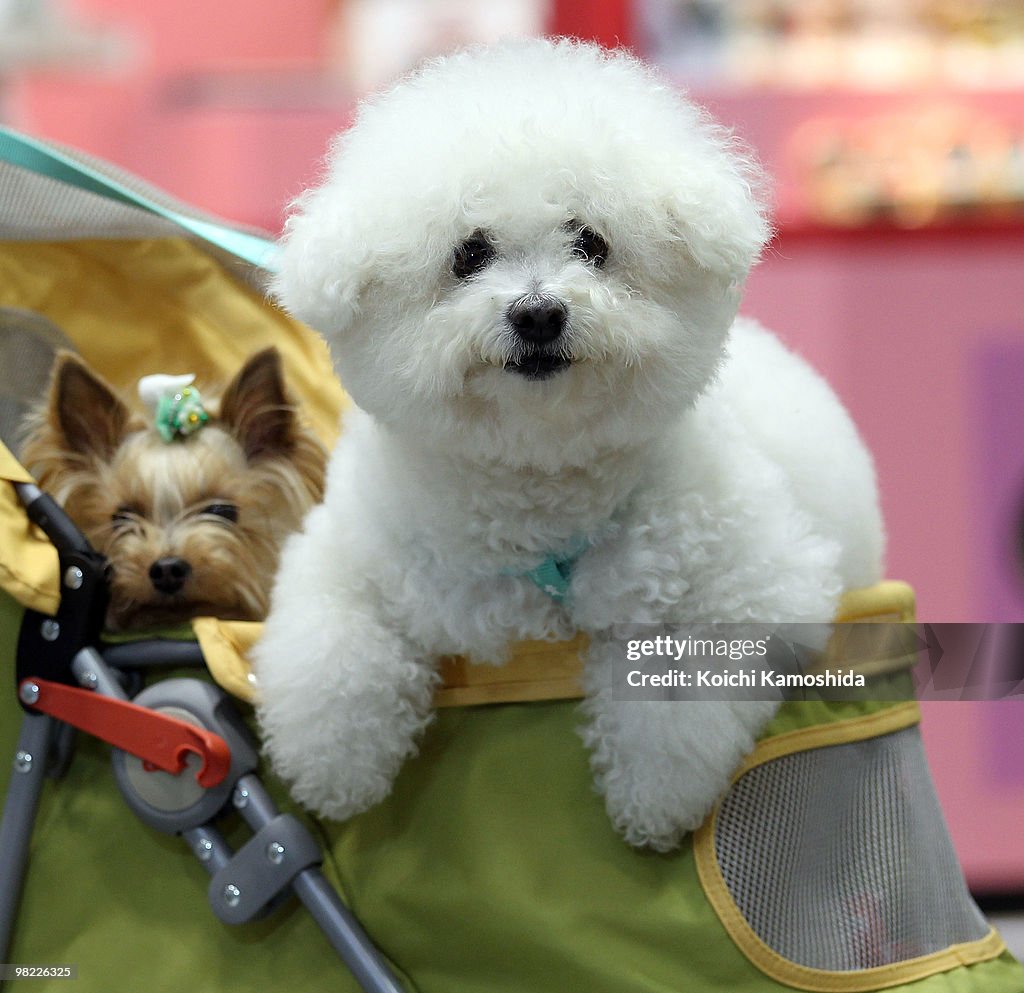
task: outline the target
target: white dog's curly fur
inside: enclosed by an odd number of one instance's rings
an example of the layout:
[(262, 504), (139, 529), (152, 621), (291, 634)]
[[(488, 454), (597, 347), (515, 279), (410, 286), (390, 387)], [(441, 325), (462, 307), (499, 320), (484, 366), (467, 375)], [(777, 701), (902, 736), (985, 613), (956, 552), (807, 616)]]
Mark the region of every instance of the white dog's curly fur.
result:
[[(324, 183), (298, 200), (283, 243), (275, 291), (286, 307), (326, 335), (344, 385), (357, 403), (330, 464), (326, 498), (286, 547), (256, 665), (262, 696), (259, 715), (272, 761), (300, 801), (331, 817), (346, 818), (383, 799), (430, 717), (437, 656), (453, 652), (495, 662), (518, 640), (590, 634), (584, 738), (612, 821), (629, 843), (667, 851), (702, 821), (775, 707), (770, 702), (629, 703), (614, 699), (606, 675), (618, 651), (606, 632), (616, 622), (827, 621), (842, 591), (880, 579), (883, 535), (871, 461), (841, 405), (819, 377), (752, 321), (734, 320), (743, 280), (768, 236), (755, 167), (726, 132), (636, 59), (580, 43), (531, 41), (469, 51), (431, 63), (368, 103), (334, 146)], [(586, 539), (565, 603), (555, 602), (521, 573)]]

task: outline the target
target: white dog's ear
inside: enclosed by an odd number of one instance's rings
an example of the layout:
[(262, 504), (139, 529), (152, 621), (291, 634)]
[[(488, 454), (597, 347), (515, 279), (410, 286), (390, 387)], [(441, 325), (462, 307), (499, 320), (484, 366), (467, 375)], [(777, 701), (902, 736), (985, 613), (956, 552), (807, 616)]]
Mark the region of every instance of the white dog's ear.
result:
[(681, 236), (689, 253), (701, 268), (722, 274), (733, 284), (743, 283), (771, 236), (771, 226), (761, 213), (746, 205), (730, 205), (730, 212), (735, 219), (731, 221), (724, 211), (718, 215), (713, 225), (702, 223), (698, 228), (688, 221), (681, 220)]
[(772, 235), (771, 225), (768, 219), (769, 181), (751, 149), (728, 129), (715, 122), (704, 109), (679, 95), (673, 109), (673, 126), (667, 129), (665, 155), (661, 167), (661, 182), (668, 193), (666, 206), (672, 232), (700, 267), (736, 283), (743, 281)]
[(293, 204), (277, 254), (275, 271), (271, 283), (271, 292), (284, 309), (328, 337), (345, 333), (358, 313), (360, 295), (372, 269), (370, 250), (366, 239), (358, 233), (356, 199), (353, 194), (328, 181), (325, 185), (306, 193)]
[(723, 276), (733, 283), (742, 283), (773, 233), (763, 202), (762, 180), (755, 167), (737, 161), (734, 169), (709, 175), (687, 177), (683, 188), (677, 190), (668, 207), (673, 228), (689, 254), (700, 267)]

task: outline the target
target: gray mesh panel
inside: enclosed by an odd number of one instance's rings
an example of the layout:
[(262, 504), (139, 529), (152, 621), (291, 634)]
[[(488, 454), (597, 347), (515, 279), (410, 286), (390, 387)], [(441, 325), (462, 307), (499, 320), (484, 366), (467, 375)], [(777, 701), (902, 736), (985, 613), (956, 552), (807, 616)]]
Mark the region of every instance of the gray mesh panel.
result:
[(50, 371), (56, 351), (61, 348), (75, 350), (70, 341), (56, 325), (40, 315), (15, 308), (0, 307), (0, 370), (4, 371), (0, 379), (0, 439), (16, 456), (20, 455), (21, 436), (23, 419), (33, 405), (38, 403), (45, 394)]
[[(94, 238), (115, 239), (138, 239), (164, 237), (193, 237), (172, 221), (133, 206), (107, 198), (0, 161), (0, 241), (59, 241)], [(70, 158), (86, 165), (156, 203), (193, 218), (223, 224), (222, 219), (184, 203), (133, 175), (103, 161), (52, 142), (54, 147)], [(203, 249), (215, 258), (237, 278), (261, 290), (265, 281), (263, 273), (215, 246), (201, 241)], [(231, 222), (229, 226), (253, 234), (267, 236), (265, 231)]]
[[(181, 233), (173, 223), (134, 206), (123, 204), (33, 173), (0, 161), (0, 200), (5, 208), (0, 218), (0, 238), (59, 239), (71, 237), (147, 237)], [(177, 199), (158, 187), (110, 163), (72, 148), (54, 142), (48, 144), (70, 160), (90, 168), (158, 204), (183, 215), (216, 223), (225, 223), (223, 219)], [(254, 227), (231, 223), (236, 229), (259, 235), (267, 234)]]
[(716, 855), (728, 889), (751, 929), (770, 947), (788, 960), (815, 969), (845, 971), (892, 964), (986, 936), (989, 928), (966, 889), (930, 779), (917, 727), (860, 742), (814, 749), (767, 762), (741, 777), (722, 803), (715, 830)]
[(181, 236), (181, 230), (172, 223), (140, 209), (0, 162), (0, 201), (5, 205), (0, 220), (0, 240), (65, 240), (81, 238), (136, 238)]

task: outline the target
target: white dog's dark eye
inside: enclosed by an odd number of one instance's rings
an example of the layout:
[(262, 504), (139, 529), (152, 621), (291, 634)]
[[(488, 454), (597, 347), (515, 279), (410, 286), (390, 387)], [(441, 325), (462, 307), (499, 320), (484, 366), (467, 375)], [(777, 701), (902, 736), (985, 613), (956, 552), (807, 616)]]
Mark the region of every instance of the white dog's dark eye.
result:
[(222, 503), (211, 503), (203, 508), (202, 513), (219, 517), (234, 524), (238, 519), (238, 509), (236, 505), (224, 502)]
[(573, 254), (585, 263), (591, 264), (597, 268), (602, 268), (607, 259), (609, 250), (608, 244), (602, 236), (589, 227), (583, 226), (576, 229), (576, 235), (572, 247)]
[(493, 258), (495, 254), (494, 248), (482, 232), (478, 231), (455, 248), (452, 266), (452, 270), (455, 276), (460, 279), (465, 279), (481, 271)]

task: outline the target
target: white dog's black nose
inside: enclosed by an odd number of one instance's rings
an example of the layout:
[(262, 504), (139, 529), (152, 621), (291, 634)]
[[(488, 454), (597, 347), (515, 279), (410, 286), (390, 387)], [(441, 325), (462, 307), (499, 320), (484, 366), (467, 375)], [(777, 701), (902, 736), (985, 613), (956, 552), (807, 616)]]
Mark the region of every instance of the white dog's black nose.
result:
[(552, 296), (536, 294), (531, 294), (520, 298), (511, 304), (507, 312), (507, 319), (510, 326), (521, 339), (532, 344), (541, 345), (555, 341), (563, 333), (568, 315), (568, 310), (565, 304)]

